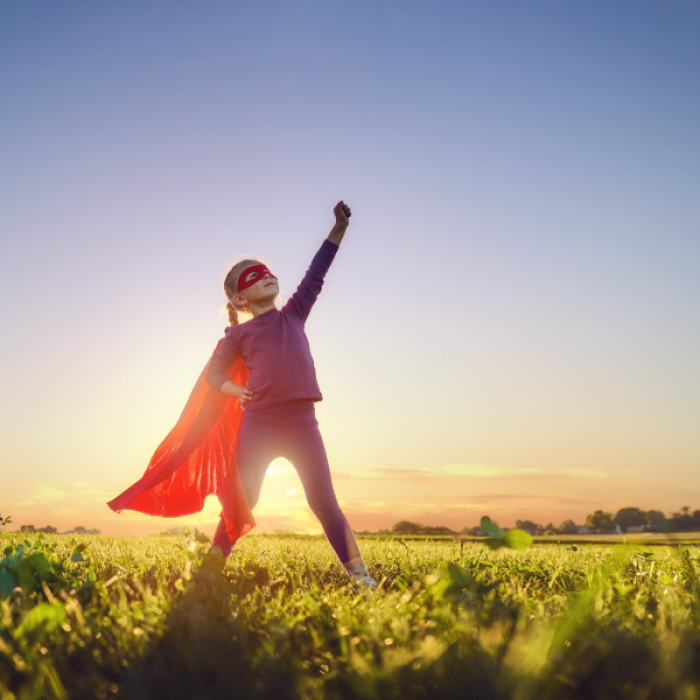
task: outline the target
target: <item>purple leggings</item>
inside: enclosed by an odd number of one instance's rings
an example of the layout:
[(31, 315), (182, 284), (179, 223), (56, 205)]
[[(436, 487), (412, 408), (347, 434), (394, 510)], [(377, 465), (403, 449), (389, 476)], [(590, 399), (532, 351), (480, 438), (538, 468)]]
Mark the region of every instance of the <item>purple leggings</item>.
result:
[[(315, 406), (313, 400), (298, 400), (261, 409), (245, 411), (240, 429), (237, 453), (240, 477), (251, 509), (257, 504), (267, 468), (274, 458), (284, 457), (293, 464), (301, 480), (309, 506), (319, 520), (330, 543), (342, 564), (360, 555), (354, 536), (335, 496), (327, 456), (315, 415)], [(229, 555), (233, 546), (226, 535), (224, 521), (220, 519), (212, 544), (221, 548), (225, 556)]]

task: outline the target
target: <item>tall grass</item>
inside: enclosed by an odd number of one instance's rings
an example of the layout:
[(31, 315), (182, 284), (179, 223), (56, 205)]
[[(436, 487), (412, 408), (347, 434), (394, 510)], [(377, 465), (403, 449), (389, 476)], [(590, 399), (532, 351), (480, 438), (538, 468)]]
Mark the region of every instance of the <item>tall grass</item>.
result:
[(542, 545), (523, 551), (486, 549), (482, 544), (439, 541), (360, 540), (371, 573), (380, 581), (380, 591), (373, 595), (353, 590), (324, 539), (259, 536), (245, 537), (226, 564), (218, 553), (204, 554), (207, 545), (184, 537), (132, 538), (44, 536), (25, 541), (10, 533), (0, 535), (4, 559), (0, 563), (0, 700), (40, 698), (344, 698), (477, 698), (510, 700), (576, 698), (700, 698), (700, 590), (698, 549), (677, 547), (570, 546)]

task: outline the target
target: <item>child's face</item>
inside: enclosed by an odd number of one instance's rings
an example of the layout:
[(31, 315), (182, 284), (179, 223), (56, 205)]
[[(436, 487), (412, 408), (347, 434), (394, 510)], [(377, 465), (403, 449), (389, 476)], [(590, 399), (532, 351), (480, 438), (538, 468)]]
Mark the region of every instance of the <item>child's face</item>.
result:
[(244, 306), (265, 304), (275, 300), (279, 293), (279, 284), (277, 279), (268, 272), (261, 275), (257, 272), (250, 272), (243, 277), (239, 282), (249, 283), (256, 279), (254, 283), (237, 293), (237, 295), (246, 304), (240, 304)]

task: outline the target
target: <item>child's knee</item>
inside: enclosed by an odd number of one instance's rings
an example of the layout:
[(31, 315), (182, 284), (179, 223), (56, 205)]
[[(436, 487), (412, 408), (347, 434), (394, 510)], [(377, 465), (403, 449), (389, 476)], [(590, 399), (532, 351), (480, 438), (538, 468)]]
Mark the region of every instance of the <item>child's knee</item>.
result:
[(336, 499), (332, 501), (328, 501), (321, 503), (309, 503), (312, 510), (318, 519), (322, 521), (342, 515), (342, 511)]

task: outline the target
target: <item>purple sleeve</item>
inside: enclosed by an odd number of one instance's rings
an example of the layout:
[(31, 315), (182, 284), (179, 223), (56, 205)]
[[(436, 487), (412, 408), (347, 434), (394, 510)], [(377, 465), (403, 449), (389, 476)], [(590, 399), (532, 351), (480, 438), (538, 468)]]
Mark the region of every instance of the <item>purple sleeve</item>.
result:
[(291, 313), (299, 317), (302, 321), (306, 320), (322, 288), (324, 278), (338, 250), (339, 246), (325, 239), (314, 257), (300, 285), (282, 309), (282, 313)]
[(224, 339), (220, 342), (215, 352), (206, 377), (206, 382), (215, 390), (220, 391), (222, 386), (228, 379), (226, 372), (231, 366), (241, 355), (238, 344), (229, 332)]

